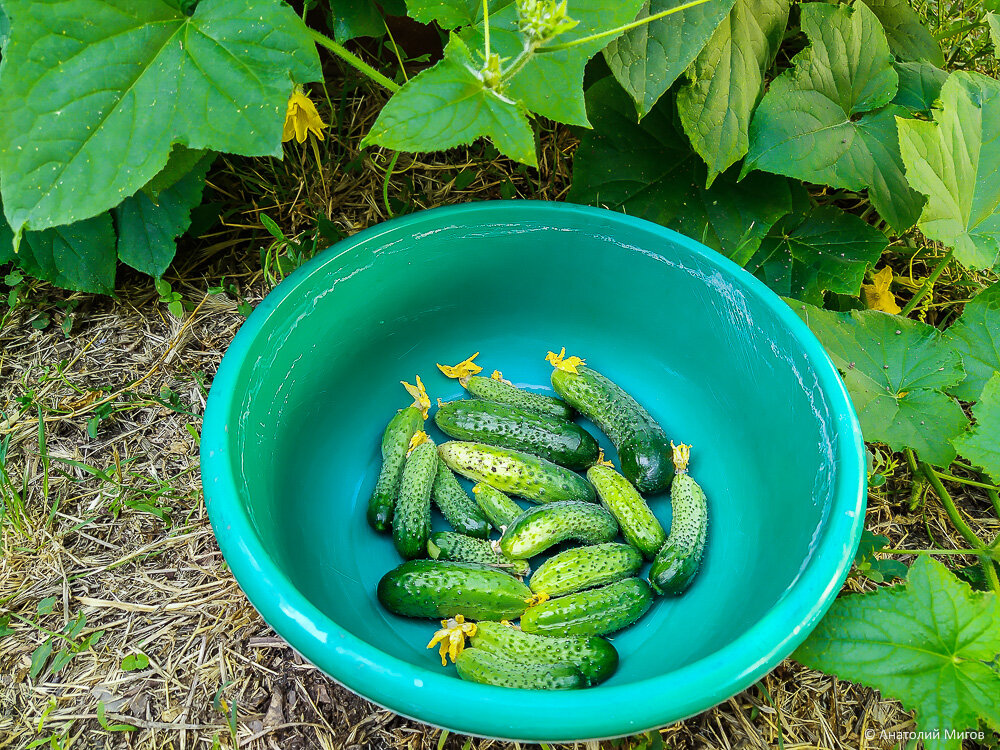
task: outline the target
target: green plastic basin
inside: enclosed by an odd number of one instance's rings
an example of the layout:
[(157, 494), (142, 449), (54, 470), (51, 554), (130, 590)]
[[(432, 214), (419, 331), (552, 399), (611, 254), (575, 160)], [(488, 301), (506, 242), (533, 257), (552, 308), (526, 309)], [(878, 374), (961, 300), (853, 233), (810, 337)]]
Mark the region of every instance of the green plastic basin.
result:
[[(614, 212), (560, 203), (503, 201), (429, 210), (373, 227), (339, 243), (300, 268), (266, 297), (244, 324), (226, 354), (210, 390), (201, 445), (202, 477), (208, 510), (222, 553), (249, 599), (275, 631), (331, 677), (366, 698), (403, 715), (463, 733), (530, 741), (565, 741), (616, 736), (654, 728), (703, 711), (751, 685), (793, 651), (827, 610), (846, 576), (862, 530), (866, 494), (864, 452), (858, 423), (839, 375), (819, 344), (790, 308), (756, 279), (717, 253), (668, 229)], [(487, 375), (496, 367), (517, 384), (548, 387), (551, 368), (543, 355), (564, 346), (629, 390), (677, 440), (693, 444), (691, 472), (708, 494), (711, 518), (704, 566), (690, 589), (679, 598), (661, 599), (638, 624), (612, 637), (622, 662), (614, 677), (597, 688), (565, 692), (511, 690), (463, 682), (425, 646), (438, 623), (398, 617), (381, 609), (373, 594), (379, 577), (400, 562), (390, 539), (367, 528), (364, 510), (379, 469), (379, 437), (391, 415), (410, 402), (398, 381), (421, 375), (433, 400), (461, 397), (462, 387), (437, 372), (435, 362), (454, 364), (476, 351)], [(664, 525), (669, 523), (668, 497), (649, 500)]]

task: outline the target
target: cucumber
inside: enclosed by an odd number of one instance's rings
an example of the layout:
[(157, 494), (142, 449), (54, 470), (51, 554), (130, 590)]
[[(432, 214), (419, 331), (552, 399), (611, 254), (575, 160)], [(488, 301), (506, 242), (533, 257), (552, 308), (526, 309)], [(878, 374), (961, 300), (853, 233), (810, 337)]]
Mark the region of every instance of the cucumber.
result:
[(477, 623), (475, 634), (471, 637), (470, 644), (473, 648), (506, 657), (520, 664), (544, 664), (569, 663), (583, 675), (588, 685), (595, 685), (605, 680), (613, 674), (619, 664), (619, 656), (613, 645), (603, 638), (578, 636), (562, 637), (552, 637), (526, 633), (514, 627), (497, 622), (484, 621)]
[(596, 589), (592, 589), (553, 599), (530, 607), (522, 616), (520, 625), (525, 632), (557, 636), (584, 635), (592, 636), (609, 634), (628, 626), (640, 618), (651, 606), (654, 596), (645, 580), (638, 578), (630, 578)]
[(512, 576), (493, 567), (472, 563), (424, 559), (407, 561), (390, 571), (379, 581), (376, 594), (379, 602), (390, 611), (400, 615), (435, 619), (455, 617), (460, 614), (470, 620), (491, 620), (516, 619), (526, 610), (532, 595), (526, 585)]
[(400, 483), (399, 494), (392, 523), (394, 543), (398, 552), (405, 558), (410, 559), (424, 556), (431, 527), (430, 505), (432, 488), (436, 474), (438, 460), (436, 446), (428, 439), (414, 448), (406, 459)]
[(453, 473), (443, 461), (438, 461), (437, 471), (432, 490), (432, 497), (434, 502), (453, 528), (461, 534), (484, 539), (490, 534), (490, 523), (483, 513), (462, 487)]
[(648, 559), (654, 558), (666, 539), (664, 530), (643, 499), (627, 479), (611, 467), (604, 465), (594, 465), (587, 472), (587, 478), (594, 486), (601, 502), (617, 520), (628, 543), (637, 549)]
[(582, 469), (592, 465), (597, 459), (600, 447), (592, 435), (575, 423), (508, 404), (470, 399), (444, 403), (433, 416), (437, 425), (446, 435), (459, 440), (478, 442), (529, 453), (570, 469)]
[(569, 363), (577, 358), (563, 358), (550, 352), (550, 360), (555, 366), (551, 376), (552, 385), (558, 394), (597, 425), (613, 442), (618, 452), (623, 474), (640, 492), (651, 494), (666, 490), (670, 485), (673, 475), (670, 444), (664, 431), (648, 412), (620, 387), (600, 373), (581, 364)]
[(423, 427), (424, 419), (420, 410), (413, 405), (399, 411), (390, 421), (383, 434), (381, 443), (382, 467), (374, 490), (369, 500), (367, 511), (368, 524), (377, 531), (384, 532), (389, 530), (398, 493), (400, 480), (403, 469), (410, 440)]
[(546, 664), (522, 663), (488, 651), (473, 648), (463, 650), (455, 661), (458, 675), (464, 680), (503, 687), (536, 690), (562, 690), (586, 687), (586, 680), (578, 670), (569, 663)]
[(470, 442), (450, 441), (439, 446), (439, 455), (452, 470), (476, 482), (484, 482), (501, 491), (541, 503), (565, 500), (578, 500), (597, 502), (593, 486), (576, 473), (536, 456), (508, 449)]
[(529, 558), (560, 542), (570, 539), (580, 540), (586, 544), (596, 544), (610, 541), (617, 535), (618, 526), (612, 515), (599, 505), (576, 501), (559, 501), (531, 508), (523, 513), (508, 526), (500, 540), (501, 551), (510, 558)]
[(480, 376), (472, 376), (467, 378), (463, 384), (470, 393), (480, 399), (500, 403), (508, 404), (539, 413), (569, 420), (573, 414), (572, 408), (563, 401), (557, 398), (523, 390), (501, 379), (491, 378)]
[(702, 489), (688, 474), (689, 446), (681, 444), (673, 449), (676, 474), (671, 487), (672, 519), (670, 533), (665, 543), (654, 560), (648, 578), (657, 594), (681, 594), (689, 585), (700, 567), (707, 538), (708, 509), (706, 496)]
[(527, 560), (507, 558), (494, 548), (490, 542), (453, 532), (444, 531), (432, 534), (427, 543), (427, 551), (430, 558), (478, 563), (494, 567), (518, 576), (525, 576), (531, 571)]
[(479, 482), (473, 488), (473, 493), (478, 506), (497, 529), (501, 531), (523, 512), (522, 508), (505, 494), (483, 482)]
[(535, 594), (544, 593), (556, 597), (607, 584), (637, 575), (643, 563), (642, 555), (631, 546), (614, 542), (567, 549), (548, 559), (533, 573), (529, 582), (529, 587)]

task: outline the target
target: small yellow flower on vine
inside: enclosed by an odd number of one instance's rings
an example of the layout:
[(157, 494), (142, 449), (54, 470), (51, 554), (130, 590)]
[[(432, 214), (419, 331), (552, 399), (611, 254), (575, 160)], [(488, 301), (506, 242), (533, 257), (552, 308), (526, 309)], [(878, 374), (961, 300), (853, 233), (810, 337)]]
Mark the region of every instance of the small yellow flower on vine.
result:
[(532, 596), (525, 600), (526, 604), (530, 607), (535, 606), (544, 602), (550, 599), (550, 595), (545, 592), (538, 593), (532, 594)]
[(548, 361), (556, 368), (574, 374), (578, 374), (577, 366), (585, 364), (584, 359), (575, 356), (565, 357), (565, 347), (562, 347), (559, 354), (549, 351), (545, 358)]
[(296, 86), (293, 91), (288, 101), (285, 121), (283, 131), (282, 141), (286, 142), (294, 139), (300, 143), (304, 142), (311, 131), (319, 140), (324, 140), (323, 130), (328, 126), (322, 120), (314, 104), (305, 93), (301, 86)]
[(427, 648), (431, 648), (440, 643), (439, 653), (441, 657), (442, 666), (446, 666), (448, 656), (454, 663), (459, 655), (464, 649), (466, 637), (473, 637), (477, 630), (476, 623), (466, 623), (463, 615), (459, 614), (452, 618), (441, 620), (442, 628), (436, 631), (431, 641), (427, 644)]
[(407, 456), (418, 446), (428, 441), (429, 437), (427, 433), (423, 431), (417, 431), (410, 439), (407, 451)]
[(677, 473), (687, 473), (687, 469), (690, 457), (690, 450), (691, 446), (682, 443), (675, 446), (671, 440), (671, 447), (673, 452), (672, 459)]
[(511, 381), (504, 378), (500, 370), (494, 370), (491, 375), (491, 379), (510, 385), (512, 385)]
[(898, 315), (902, 308), (898, 305), (890, 287), (893, 281), (893, 270), (887, 266), (873, 275), (872, 284), (861, 284), (862, 296), (867, 308)]
[(431, 403), (430, 399), (419, 376), (416, 376), (416, 386), (410, 384), (403, 381), (399, 381), (414, 399), (413, 406), (421, 410), (422, 415), (426, 419), (428, 416)]
[(566, 13), (567, 7), (567, 1), (557, 2), (553, 0), (517, 0), (516, 4), (519, 30), (529, 38), (534, 44), (540, 44), (575, 27), (579, 22), (568, 17)]
[(614, 465), (612, 461), (606, 460), (603, 448), (599, 449), (599, 455), (594, 465), (608, 466), (613, 467)]
[(438, 363), (436, 365), (443, 374), (450, 378), (459, 379), (460, 381), (480, 372), (483, 369), (472, 361), (479, 355), (478, 351), (465, 360), (453, 366), (449, 366)]

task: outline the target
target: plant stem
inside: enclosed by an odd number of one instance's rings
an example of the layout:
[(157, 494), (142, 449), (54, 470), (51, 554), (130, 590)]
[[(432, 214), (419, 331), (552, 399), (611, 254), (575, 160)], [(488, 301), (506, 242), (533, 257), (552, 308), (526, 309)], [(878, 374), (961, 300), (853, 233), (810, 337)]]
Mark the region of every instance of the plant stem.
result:
[(516, 56), (508, 67), (502, 71), (502, 80), (508, 81), (519, 72), (530, 59), (536, 48), (534, 44), (526, 39), (522, 51)]
[(388, 192), (389, 182), (399, 156), (400, 152), (396, 151), (393, 155), (387, 168), (382, 188), (382, 195), (385, 208), (389, 217), (394, 219), (394, 213), (389, 205)]
[(400, 86), (341, 45), (325, 35), (313, 29), (309, 29), (311, 35), (316, 43), (328, 49), (357, 70), (372, 80), (394, 93), (399, 90)]
[(490, 36), (489, 13), (489, 0), (483, 0), (484, 30), (484, 57), (488, 64), (491, 49)]
[(954, 550), (932, 549), (904, 549), (884, 548), (876, 551), (881, 553), (892, 554), (926, 554), (950, 556), (973, 555), (980, 556), (983, 552), (978, 549), (962, 549)]
[(996, 491), (998, 488), (994, 485), (952, 475), (948, 473), (939, 471), (936, 469), (931, 469), (939, 478), (964, 484), (979, 488)]
[(540, 47), (536, 50), (538, 53), (559, 51), (600, 39), (618, 34), (665, 17), (672, 14), (703, 4), (709, 0), (692, 0), (692, 1), (612, 29), (582, 37), (566, 43)]
[(933, 286), (954, 254), (954, 249), (950, 249), (941, 260), (926, 279), (921, 287), (907, 303), (903, 308), (899, 314), (904, 317), (908, 315), (916, 306), (919, 302)]

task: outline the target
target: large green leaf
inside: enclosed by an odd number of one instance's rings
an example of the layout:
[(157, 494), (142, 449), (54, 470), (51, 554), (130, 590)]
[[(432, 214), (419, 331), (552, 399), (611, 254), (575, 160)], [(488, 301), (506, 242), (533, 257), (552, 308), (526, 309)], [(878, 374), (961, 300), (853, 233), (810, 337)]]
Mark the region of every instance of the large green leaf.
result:
[(978, 294), (968, 303), (959, 319), (945, 331), (945, 339), (961, 354), (966, 372), (966, 378), (949, 391), (964, 401), (977, 401), (987, 382), (1000, 368), (1000, 281)]
[[(456, 29), (460, 27), (477, 23), (482, 19), (482, 12), (483, 2), (475, 0), (406, 0), (407, 13), (410, 17), (422, 23), (437, 23), (445, 29)], [(498, 6), (507, 5), (510, 0), (501, 0), (501, 2), (489, 2), (491, 11)]]
[(958, 453), (984, 469), (995, 483), (1000, 483), (1000, 373), (994, 373), (983, 389), (978, 403), (972, 408), (975, 424), (969, 432), (963, 434), (952, 441)]
[(678, 92), (677, 103), (680, 120), (695, 150), (708, 164), (708, 184), (746, 154), (749, 145), (748, 130), (751, 115), (761, 95), (765, 72), (771, 65), (782, 40), (788, 17), (791, 0), (737, 0), (732, 9), (687, 71), (688, 82)]
[(594, 84), (587, 92), (588, 111), (595, 130), (583, 132), (574, 160), (573, 180), (568, 200), (603, 206), (657, 222), (695, 238), (732, 257), (752, 255), (771, 225), (791, 209), (791, 199), (787, 181), (771, 175), (754, 174), (738, 185), (732, 172), (722, 175), (709, 190), (705, 188), (706, 168), (674, 124), (672, 107), (667, 99), (662, 100), (641, 122), (636, 122), (636, 115), (627, 96), (612, 78), (608, 77)]
[(113, 292), (117, 260), (115, 245), (115, 235), (110, 214), (106, 212), (97, 216), (71, 224), (52, 228), (37, 232), (26, 232), (17, 255), (17, 264), (32, 276), (47, 280), (60, 287), (79, 291), (109, 293)]
[(901, 150), (907, 178), (912, 186), (929, 198), (919, 218), (918, 226), (926, 236), (955, 249), (955, 258), (969, 268), (990, 269), (1000, 261), (1000, 182), (997, 178), (1000, 167), (1000, 82), (976, 73), (958, 72), (949, 75), (940, 92), (941, 108), (934, 110), (934, 122), (899, 119), (898, 124)]
[(854, 295), (858, 294), (866, 269), (875, 264), (888, 244), (887, 236), (859, 218), (834, 207), (817, 207), (807, 214), (791, 214), (777, 223), (762, 242), (758, 251), (745, 265), (746, 269), (760, 278), (779, 294), (822, 306), (825, 291)]
[(898, 80), (885, 36), (877, 19), (862, 2), (853, 7), (811, 3), (801, 5), (801, 25), (811, 45), (794, 57), (794, 66), (775, 79), (754, 114), (749, 133), (750, 146), (743, 170), (761, 169), (805, 180), (853, 190), (868, 188), (873, 205), (892, 227), (900, 231), (914, 225), (924, 199), (906, 183), (898, 150), (895, 116), (907, 114), (900, 106), (887, 105), (896, 93)]
[[(611, 71), (635, 102), (640, 116), (644, 116), (695, 58), (733, 6), (735, 0), (708, 0), (702, 4), (631, 29), (605, 48), (604, 56)], [(639, 12), (639, 18), (644, 18), (684, 4), (688, 0), (647, 0)]]
[(994, 56), (1000, 53), (1000, 15), (992, 11), (985, 14), (988, 24), (990, 40), (994, 48)]
[(911, 567), (906, 584), (882, 588), (874, 592), (840, 597), (792, 657), (803, 664), (882, 691), (884, 696), (899, 699), (905, 709), (917, 711), (918, 728), (928, 734), (923, 741), (926, 750), (961, 749), (961, 732), (978, 727), (978, 718), (984, 719), (993, 730), (1000, 730), (1000, 675), (989, 665), (1000, 653), (1000, 605), (994, 593), (978, 594), (932, 558), (921, 555)]
[(212, 149), (248, 155), (280, 155), (282, 128), (292, 81), (318, 80), (321, 72), (314, 42), (293, 9), (278, 0), (202, 0), (190, 17), (168, 0), (4, 0), (12, 25), (0, 88), (0, 128), (8, 139), (0, 153), (0, 175), (7, 217), (13, 229), (42, 229), (91, 217), (114, 206), (148, 182), (167, 162), (173, 143), (196, 149)]
[(907, 447), (917, 450), (923, 459), (935, 465), (948, 466), (956, 455), (950, 440), (965, 431), (969, 421), (958, 403), (943, 392), (964, 378), (960, 354), (942, 340), (939, 330), (924, 323), (872, 310), (837, 313), (801, 303), (793, 303), (793, 308), (805, 321), (826, 349), (843, 377), (858, 415), (865, 440), (886, 443), (896, 451)]
[[(387, 32), (383, 14), (375, 0), (330, 0), (328, 22), (336, 41), (341, 43), (357, 37), (381, 37)], [(382, 0), (381, 4), (385, 9), (386, 14), (403, 15), (406, 11), (405, 4), (400, 0), (389, 2)]]
[(155, 201), (160, 192), (168, 189), (181, 179), (190, 173), (206, 156), (207, 151), (190, 149), (179, 145), (172, 150), (164, 168), (142, 187), (142, 191)]
[(945, 61), (940, 47), (907, 0), (863, 0), (878, 18), (885, 32), (890, 48), (894, 54), (904, 61), (925, 61), (935, 66), (943, 66)]
[(476, 67), (464, 42), (457, 36), (453, 35), (440, 62), (411, 79), (389, 100), (361, 145), (378, 144), (392, 149), (416, 152), (437, 151), (470, 143), (482, 136), (489, 137), (501, 152), (516, 160), (533, 166), (537, 164), (534, 136), (524, 108), (519, 104), (487, 87), (475, 73)]
[(925, 62), (899, 62), (894, 65), (899, 77), (899, 87), (893, 102), (904, 107), (913, 113), (928, 114), (939, 96), (942, 86), (948, 75), (945, 71)]

